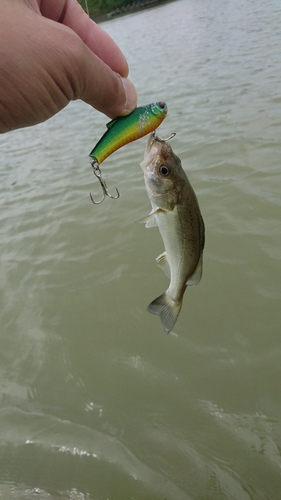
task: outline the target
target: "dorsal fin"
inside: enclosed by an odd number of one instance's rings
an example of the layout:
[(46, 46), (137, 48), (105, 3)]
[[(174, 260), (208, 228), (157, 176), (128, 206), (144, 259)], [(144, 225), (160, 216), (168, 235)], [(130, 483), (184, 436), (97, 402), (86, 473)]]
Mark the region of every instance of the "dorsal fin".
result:
[(193, 274), (189, 278), (186, 284), (189, 286), (196, 285), (200, 282), (202, 275), (202, 274), (203, 254), (201, 254), (196, 268)]
[(119, 117), (117, 117), (115, 118), (106, 124), (106, 127), (109, 129), (111, 129), (116, 122), (121, 118)]

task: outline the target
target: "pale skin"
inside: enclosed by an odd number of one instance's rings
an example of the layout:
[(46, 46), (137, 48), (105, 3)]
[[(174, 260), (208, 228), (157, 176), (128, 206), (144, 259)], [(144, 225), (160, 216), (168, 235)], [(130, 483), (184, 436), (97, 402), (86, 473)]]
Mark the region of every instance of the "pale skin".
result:
[(122, 52), (111, 38), (96, 24), (88, 17), (76, 0), (1, 0), (0, 29), (0, 133), (23, 127), (34, 125), (50, 118), (62, 109), (72, 100), (80, 99), (111, 118), (129, 113), (135, 108), (137, 99), (135, 88), (128, 78), (128, 64)]

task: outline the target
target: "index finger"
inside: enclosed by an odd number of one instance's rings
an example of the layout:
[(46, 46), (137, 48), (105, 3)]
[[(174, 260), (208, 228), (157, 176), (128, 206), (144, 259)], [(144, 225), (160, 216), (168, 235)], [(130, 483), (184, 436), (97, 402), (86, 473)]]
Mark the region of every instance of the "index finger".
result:
[(42, 0), (40, 4), (40, 10), (43, 16), (66, 25), (74, 31), (88, 47), (95, 54), (114, 71), (118, 73), (123, 77), (128, 77), (128, 64), (126, 59), (122, 52), (110, 36), (98, 25), (90, 19), (76, 0)]

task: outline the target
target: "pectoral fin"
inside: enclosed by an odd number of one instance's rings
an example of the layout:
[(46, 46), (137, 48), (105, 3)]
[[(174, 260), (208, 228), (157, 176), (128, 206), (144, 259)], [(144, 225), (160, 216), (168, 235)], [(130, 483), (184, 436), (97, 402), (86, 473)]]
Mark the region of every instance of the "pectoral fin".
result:
[(169, 263), (167, 259), (167, 255), (166, 252), (164, 252), (161, 254), (156, 258), (157, 264), (164, 272), (168, 277), (169, 278), (171, 278), (171, 274), (170, 267)]
[(161, 209), (159, 207), (156, 211), (152, 211), (148, 216), (143, 219), (141, 219), (137, 222), (144, 223), (146, 228), (156, 227), (157, 225), (157, 221), (155, 215), (165, 212)]
[(196, 268), (193, 274), (189, 278), (187, 282), (188, 287), (189, 286), (196, 285), (200, 282), (202, 275), (203, 255), (201, 254)]

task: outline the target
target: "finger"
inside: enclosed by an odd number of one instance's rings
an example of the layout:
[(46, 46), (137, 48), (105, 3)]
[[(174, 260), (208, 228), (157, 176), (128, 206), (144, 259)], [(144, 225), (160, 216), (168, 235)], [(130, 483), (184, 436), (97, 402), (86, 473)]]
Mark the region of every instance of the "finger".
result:
[(128, 75), (128, 64), (122, 52), (109, 35), (99, 26), (90, 19), (76, 0), (42, 0), (40, 7), (42, 15), (50, 19), (61, 22), (73, 30), (89, 48), (95, 54), (114, 71), (125, 77)]
[(94, 54), (81, 42), (74, 49), (74, 67), (79, 69), (69, 75), (70, 81), (75, 77), (75, 89), (74, 98), (80, 98), (95, 108), (111, 118), (129, 113), (136, 107), (137, 99), (137, 94), (134, 86), (129, 79), (120, 76), (120, 74), (114, 71), (98, 57)]

